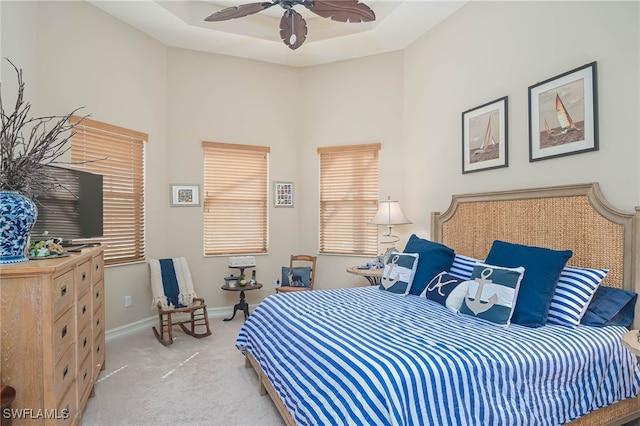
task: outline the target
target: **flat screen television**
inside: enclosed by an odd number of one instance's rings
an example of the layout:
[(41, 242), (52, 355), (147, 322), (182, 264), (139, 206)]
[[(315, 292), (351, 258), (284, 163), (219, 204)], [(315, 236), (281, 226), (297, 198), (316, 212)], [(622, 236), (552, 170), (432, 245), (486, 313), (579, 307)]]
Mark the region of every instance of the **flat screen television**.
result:
[(35, 241), (52, 238), (58, 238), (63, 240), (63, 245), (73, 245), (73, 240), (99, 237), (103, 235), (103, 175), (53, 166), (45, 166), (49, 169), (50, 174), (58, 183), (53, 190), (43, 191), (35, 195), (34, 200), (38, 209), (38, 215), (31, 232), (31, 240)]

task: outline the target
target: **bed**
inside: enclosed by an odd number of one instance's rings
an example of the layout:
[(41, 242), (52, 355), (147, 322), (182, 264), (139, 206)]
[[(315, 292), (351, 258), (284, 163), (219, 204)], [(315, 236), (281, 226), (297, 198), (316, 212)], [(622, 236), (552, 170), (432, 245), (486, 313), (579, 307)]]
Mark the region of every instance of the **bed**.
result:
[[(269, 393), (286, 424), (502, 425), (621, 424), (640, 417), (640, 372), (635, 356), (620, 343), (626, 327), (569, 327), (550, 324), (535, 328), (512, 324), (505, 328), (481, 319), (453, 312), (444, 306), (417, 295), (400, 296), (371, 286), (270, 296), (259, 305), (241, 329), (236, 344), (258, 374), (261, 394)], [(632, 214), (621, 212), (606, 203), (596, 183), (555, 187), (453, 196), (449, 209), (444, 214), (432, 213), (431, 238), (466, 256), (484, 260), (495, 239), (560, 250), (572, 249), (571, 266), (608, 268), (601, 285), (636, 291), (639, 210)]]

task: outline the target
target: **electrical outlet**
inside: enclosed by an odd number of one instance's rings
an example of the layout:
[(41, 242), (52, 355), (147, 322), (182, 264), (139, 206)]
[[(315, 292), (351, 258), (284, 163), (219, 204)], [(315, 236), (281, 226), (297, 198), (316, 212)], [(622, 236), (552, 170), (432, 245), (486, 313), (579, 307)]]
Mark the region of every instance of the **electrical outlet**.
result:
[(125, 300), (124, 305), (126, 307), (131, 307), (132, 303), (132, 297), (130, 295), (126, 295), (128, 296), (125, 296)]

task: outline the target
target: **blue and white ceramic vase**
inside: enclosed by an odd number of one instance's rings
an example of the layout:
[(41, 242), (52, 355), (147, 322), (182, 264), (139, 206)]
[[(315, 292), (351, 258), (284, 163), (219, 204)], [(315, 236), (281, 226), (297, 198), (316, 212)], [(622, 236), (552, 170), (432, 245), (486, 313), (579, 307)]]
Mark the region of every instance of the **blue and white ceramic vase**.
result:
[(0, 264), (9, 264), (27, 261), (28, 259), (26, 251), (30, 232), (37, 217), (37, 208), (34, 202), (29, 198), (14, 191), (0, 191)]

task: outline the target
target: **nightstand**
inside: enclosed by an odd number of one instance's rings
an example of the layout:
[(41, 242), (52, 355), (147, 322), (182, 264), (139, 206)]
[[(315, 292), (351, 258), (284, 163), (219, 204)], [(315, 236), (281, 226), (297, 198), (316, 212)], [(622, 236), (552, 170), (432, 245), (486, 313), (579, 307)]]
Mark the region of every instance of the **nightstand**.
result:
[(357, 266), (350, 266), (345, 270), (349, 273), (356, 275), (362, 276), (366, 278), (372, 286), (380, 285), (384, 269), (382, 268), (374, 268), (362, 269)]
[(637, 357), (640, 357), (640, 347), (639, 334), (639, 330), (632, 330), (622, 335), (622, 341), (623, 345), (630, 349), (633, 354)]

